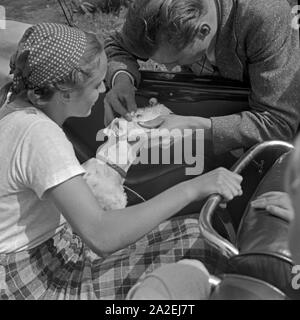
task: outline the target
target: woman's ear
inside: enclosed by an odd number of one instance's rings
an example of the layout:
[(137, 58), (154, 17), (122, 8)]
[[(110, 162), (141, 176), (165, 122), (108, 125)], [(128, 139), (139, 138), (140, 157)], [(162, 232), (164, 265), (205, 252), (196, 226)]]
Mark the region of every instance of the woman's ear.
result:
[(27, 96), (30, 102), (35, 106), (39, 108), (41, 108), (45, 106), (48, 102), (47, 100), (43, 99), (41, 94), (35, 92), (35, 90), (28, 90), (27, 92)]
[(64, 91), (60, 90), (56, 92), (56, 99), (58, 99), (61, 104), (65, 105), (70, 103), (74, 99), (73, 94), (74, 96), (73, 91)]
[(69, 92), (65, 92), (61, 91), (60, 94), (60, 96), (63, 101), (63, 102), (68, 103), (71, 101), (72, 97), (71, 93)]

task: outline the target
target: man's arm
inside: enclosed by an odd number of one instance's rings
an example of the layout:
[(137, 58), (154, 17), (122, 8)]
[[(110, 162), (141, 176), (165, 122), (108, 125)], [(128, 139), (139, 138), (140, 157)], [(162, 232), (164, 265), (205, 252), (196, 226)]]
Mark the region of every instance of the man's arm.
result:
[(269, 10), (261, 10), (253, 4), (247, 18), (249, 22), (246, 33), (241, 40), (241, 35), (237, 34), (239, 44), (245, 47), (248, 62), (247, 66), (251, 87), (251, 91), (249, 99), (250, 111), (243, 112), (229, 116), (212, 118), (212, 135), (215, 153), (221, 153), (241, 147), (248, 147), (263, 141), (277, 139), (288, 141), (294, 137), (299, 125), (300, 95), (300, 72), (299, 33), (291, 28), (292, 15), (290, 7), (282, 1), (274, 0), (270, 6)]
[(106, 126), (115, 118), (115, 112), (130, 121), (131, 117), (130, 113), (136, 111), (137, 108), (135, 98), (135, 91), (140, 82), (140, 78), (139, 65), (137, 61), (138, 56), (134, 54), (134, 46), (133, 44), (134, 40), (130, 40), (126, 34), (126, 30), (132, 30), (131, 22), (126, 20), (125, 24), (121, 32), (116, 32), (105, 40), (105, 49), (108, 59), (108, 68), (106, 76), (106, 82), (110, 90), (107, 94), (104, 100), (104, 105), (105, 111), (104, 122)]
[(144, 25), (142, 21), (136, 14), (134, 9), (130, 6), (122, 30), (114, 33), (107, 38), (105, 42), (105, 49), (108, 59), (108, 70), (106, 80), (109, 87), (111, 88), (113, 84), (112, 83), (115, 74), (121, 70), (125, 71), (133, 77), (135, 86), (139, 85), (140, 79), (139, 66), (137, 59), (145, 61), (149, 59), (149, 55), (140, 48), (139, 44), (144, 37), (143, 32)]
[(132, 53), (132, 48), (125, 43), (125, 36), (120, 32), (116, 32), (116, 33), (107, 38), (105, 42), (105, 51), (107, 55), (108, 59), (108, 68), (106, 78), (107, 85), (111, 88), (113, 85), (113, 80), (115, 75), (121, 71), (126, 71), (131, 77), (131, 78), (136, 86), (140, 81), (139, 65), (137, 61), (137, 57)]
[(110, 89), (104, 100), (104, 110), (105, 108), (104, 122), (106, 126), (115, 118), (115, 113), (116, 113), (131, 122), (131, 112), (135, 112), (137, 108), (135, 97), (135, 89), (140, 81), (139, 67), (136, 56), (132, 53), (132, 49), (129, 40), (127, 41), (123, 30), (121, 33), (117, 32), (106, 40), (105, 46), (105, 50), (108, 57), (108, 68), (106, 76), (106, 83)]
[(108, 69), (106, 77), (106, 83), (110, 89), (104, 100), (105, 115), (104, 120), (105, 125), (108, 125), (115, 117), (115, 113), (131, 121), (131, 112), (135, 112), (137, 108), (135, 97), (135, 91), (140, 82), (140, 78), (139, 65), (136, 59), (146, 60), (150, 57), (141, 50), (141, 38), (143, 38), (143, 22), (135, 13), (133, 7), (130, 7), (124, 24), (121, 32), (116, 32), (106, 39), (105, 44), (105, 49), (108, 59)]

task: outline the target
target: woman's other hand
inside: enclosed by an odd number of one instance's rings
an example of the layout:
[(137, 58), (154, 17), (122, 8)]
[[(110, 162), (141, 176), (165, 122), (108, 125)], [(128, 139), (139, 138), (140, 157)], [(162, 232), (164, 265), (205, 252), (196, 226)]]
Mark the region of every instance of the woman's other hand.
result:
[(135, 97), (135, 93), (136, 89), (128, 76), (125, 73), (120, 75), (116, 78), (115, 83), (113, 87), (106, 95), (104, 102), (105, 115), (104, 118), (104, 123), (107, 127), (115, 117), (114, 113), (116, 112), (119, 115), (123, 116), (126, 120), (131, 121), (132, 119), (130, 112), (136, 112), (137, 108)]
[(193, 179), (188, 182), (188, 191), (191, 197), (191, 201), (195, 201), (206, 197), (212, 194), (219, 194), (223, 197), (226, 202), (233, 200), (234, 198), (243, 194), (241, 184), (243, 180), (243, 177), (224, 168), (219, 168), (217, 169)]

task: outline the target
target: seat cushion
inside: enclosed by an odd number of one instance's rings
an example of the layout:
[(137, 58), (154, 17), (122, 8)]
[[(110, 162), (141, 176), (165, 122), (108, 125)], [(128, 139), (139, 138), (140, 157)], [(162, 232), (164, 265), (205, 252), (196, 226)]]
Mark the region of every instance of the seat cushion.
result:
[(288, 298), (281, 291), (267, 283), (254, 278), (238, 275), (227, 274), (222, 277), (222, 280), (218, 286), (214, 290), (209, 300), (284, 300)]
[[(249, 253), (253, 252), (270, 253), (286, 258), (290, 260), (291, 256), (288, 247), (287, 235), (288, 235), (289, 224), (284, 220), (270, 214), (265, 210), (258, 210), (251, 207), (250, 202), (244, 214), (239, 227), (237, 238), (237, 246), (241, 253)], [(252, 197), (251, 201), (255, 199), (259, 196), (267, 192), (274, 191), (280, 191), (284, 192), (283, 184), (285, 171), (288, 161), (288, 154), (285, 154), (277, 160), (261, 182)]]

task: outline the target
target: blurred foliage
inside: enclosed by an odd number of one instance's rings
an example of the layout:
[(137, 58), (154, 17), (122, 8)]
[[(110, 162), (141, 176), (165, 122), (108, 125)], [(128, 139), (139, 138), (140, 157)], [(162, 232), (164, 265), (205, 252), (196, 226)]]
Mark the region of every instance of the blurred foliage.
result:
[(99, 10), (104, 13), (109, 14), (107, 13), (119, 14), (122, 9), (122, 8), (126, 8), (130, 5), (133, 0), (91, 0), (87, 1), (81, 0), (70, 0), (72, 1), (73, 11), (77, 12), (80, 11), (85, 14), (93, 13), (97, 10)]
[[(128, 5), (134, 0), (88, 0), (87, 2), (93, 6), (86, 5), (84, 9), (79, 7), (87, 1), (79, 0), (62, 0), (62, 3), (66, 11), (68, 17), (81, 29), (98, 33), (104, 38), (111, 33), (122, 28), (127, 11)], [(1, 5), (5, 6), (8, 19), (29, 23), (51, 22), (58, 23), (67, 23), (66, 19), (60, 6), (58, 0), (4, 0), (0, 0)], [(141, 69), (154, 70), (165, 70), (165, 67), (150, 60), (146, 62), (139, 61)]]
[(98, 6), (101, 10), (102, 12), (107, 13), (119, 13), (122, 7), (128, 8), (127, 7), (134, 1), (132, 0), (98, 0)]

